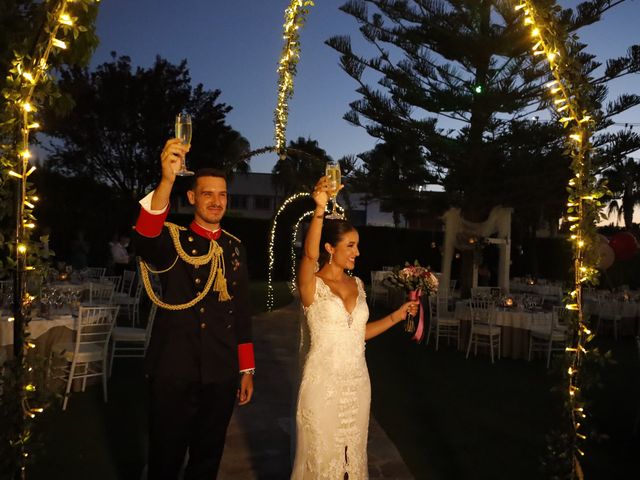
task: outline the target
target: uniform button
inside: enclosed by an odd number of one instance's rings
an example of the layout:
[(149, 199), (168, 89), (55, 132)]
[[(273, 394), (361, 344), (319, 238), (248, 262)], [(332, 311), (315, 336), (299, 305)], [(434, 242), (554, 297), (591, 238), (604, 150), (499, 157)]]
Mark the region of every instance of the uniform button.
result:
[(201, 329), (205, 329), (206, 327), (206, 322), (205, 324), (204, 322), (200, 324)]
[(194, 240), (195, 239), (191, 236), (189, 236), (188, 239), (189, 242), (193, 242)]
[(204, 313), (205, 311), (204, 307), (200, 307), (199, 311), (200, 313)]
[(229, 324), (225, 327), (228, 329), (230, 329), (232, 325), (230, 324)]
[(233, 310), (229, 310), (228, 312), (229, 314), (233, 314)]
[(196, 284), (200, 284), (201, 283), (201, 279), (200, 278), (196, 278), (195, 281)]
[(199, 269), (200, 267), (200, 265), (194, 265), (195, 270), (196, 269)]
[(236, 280), (235, 282), (234, 280), (232, 283), (233, 286), (236, 286), (237, 284)]
[(201, 293), (201, 291), (199, 290), (197, 291), (196, 292), (196, 296), (199, 296)]
[(194, 255), (198, 254), (197, 253), (197, 250), (196, 249), (192, 249), (191, 253)]

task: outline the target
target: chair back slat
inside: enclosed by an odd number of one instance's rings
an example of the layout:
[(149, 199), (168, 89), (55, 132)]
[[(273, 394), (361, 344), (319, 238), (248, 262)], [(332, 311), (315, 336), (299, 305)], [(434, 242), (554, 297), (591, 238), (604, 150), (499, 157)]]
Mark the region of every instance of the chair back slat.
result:
[(115, 285), (110, 282), (106, 282), (98, 283), (90, 282), (89, 302), (91, 305), (104, 304), (108, 304), (112, 303), (115, 290)]
[(147, 348), (150, 340), (154, 322), (157, 312), (158, 306), (154, 303), (152, 303), (149, 312), (147, 320), (146, 330), (145, 345), (145, 352)]
[(91, 306), (87, 307), (81, 306), (79, 311), (78, 328), (76, 332), (76, 351), (81, 344), (93, 344), (105, 348), (108, 342), (112, 332), (119, 307), (117, 306)]
[(101, 278), (100, 277), (100, 282), (105, 283), (109, 282), (113, 284), (114, 286), (114, 291), (116, 292), (120, 291), (122, 279), (122, 275), (106, 275)]
[(130, 270), (124, 270), (122, 276), (121, 288), (120, 292), (130, 296), (132, 292), (136, 277), (136, 271)]
[(471, 314), (472, 327), (474, 324), (478, 325), (482, 324), (492, 326), (493, 322), (493, 314), (495, 310), (493, 301), (487, 297), (472, 297), (469, 302), (469, 306)]
[(83, 272), (84, 277), (90, 280), (98, 280), (104, 276), (105, 276), (106, 272), (106, 267), (87, 267)]

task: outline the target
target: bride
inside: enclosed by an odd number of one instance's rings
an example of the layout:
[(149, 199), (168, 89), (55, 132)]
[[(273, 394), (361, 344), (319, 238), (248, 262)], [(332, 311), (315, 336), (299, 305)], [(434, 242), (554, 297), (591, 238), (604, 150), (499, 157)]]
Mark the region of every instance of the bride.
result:
[(295, 458), (291, 480), (359, 480), (368, 478), (367, 456), (366, 452), (370, 404), (370, 384), (365, 358), (365, 341), (382, 333), (405, 318), (407, 313), (417, 313), (417, 302), (407, 302), (390, 314), (377, 321), (367, 322), (369, 313), (362, 281), (344, 272), (354, 268), (358, 251), (358, 232), (345, 220), (324, 220), (324, 211), (329, 198), (327, 177), (322, 177), (316, 185), (312, 196), (317, 205), (305, 241), (298, 279), (298, 287), (310, 334), (310, 347), (304, 365), (297, 403), (296, 419), (297, 437)]

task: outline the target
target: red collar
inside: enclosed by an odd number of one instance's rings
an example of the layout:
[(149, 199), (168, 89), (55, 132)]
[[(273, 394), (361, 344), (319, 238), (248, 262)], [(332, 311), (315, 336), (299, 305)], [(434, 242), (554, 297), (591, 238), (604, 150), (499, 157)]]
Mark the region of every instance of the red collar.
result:
[(214, 231), (209, 230), (205, 228), (200, 225), (194, 220), (190, 223), (190, 229), (195, 233), (207, 239), (212, 240), (217, 240), (220, 238), (222, 231), (221, 227)]

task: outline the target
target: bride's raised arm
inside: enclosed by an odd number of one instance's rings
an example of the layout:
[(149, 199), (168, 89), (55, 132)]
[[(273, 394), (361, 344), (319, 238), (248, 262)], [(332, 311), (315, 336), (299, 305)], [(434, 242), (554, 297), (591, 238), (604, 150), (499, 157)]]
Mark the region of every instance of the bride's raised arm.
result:
[(320, 254), (320, 241), (325, 209), (327, 203), (329, 199), (328, 188), (328, 178), (324, 175), (318, 181), (311, 196), (316, 204), (316, 205), (305, 240), (302, 258), (300, 264), (298, 276), (298, 287), (302, 304), (307, 307), (312, 303), (315, 291), (315, 275), (316, 267)]

